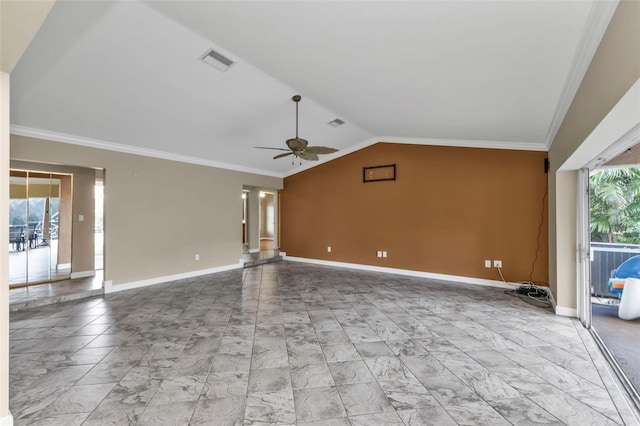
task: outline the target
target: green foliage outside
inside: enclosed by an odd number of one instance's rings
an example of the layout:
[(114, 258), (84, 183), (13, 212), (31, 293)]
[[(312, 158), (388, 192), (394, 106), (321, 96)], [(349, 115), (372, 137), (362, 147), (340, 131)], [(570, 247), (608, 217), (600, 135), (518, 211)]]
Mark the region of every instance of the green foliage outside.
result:
[(591, 174), (590, 181), (591, 241), (596, 242), (635, 244), (640, 244), (640, 168), (601, 169)]

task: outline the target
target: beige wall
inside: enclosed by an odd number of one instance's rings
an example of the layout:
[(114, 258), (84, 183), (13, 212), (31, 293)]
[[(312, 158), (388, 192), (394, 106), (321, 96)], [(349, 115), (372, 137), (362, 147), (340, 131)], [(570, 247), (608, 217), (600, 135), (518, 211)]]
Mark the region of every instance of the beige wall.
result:
[[(380, 143), (286, 178), (280, 195), (281, 219), (281, 249), (291, 256), (395, 268), (492, 280), (500, 280), (495, 268), (485, 268), (484, 260), (502, 260), (505, 278), (510, 281), (528, 280), (536, 254), (536, 240), (543, 210), (544, 218), (537, 261), (532, 279), (544, 284), (548, 281), (546, 207), (543, 202), (547, 178), (544, 172), (545, 152), (537, 152)], [(363, 183), (363, 167), (396, 163), (397, 181)], [(388, 251), (388, 258), (379, 258), (375, 255), (380, 250)], [(327, 246), (332, 246), (332, 253), (327, 253)]]
[[(241, 220), (242, 216), (240, 199), (243, 185), (281, 189), (282, 179), (129, 154), (11, 135), (11, 159), (17, 160), (53, 163), (92, 168), (105, 168), (105, 196), (105, 280), (110, 280), (115, 285), (238, 264), (242, 256)], [(74, 233), (78, 213), (74, 211)], [(93, 222), (84, 221), (90, 226), (93, 233)], [(195, 253), (200, 255), (200, 261), (195, 261)]]
[(575, 236), (576, 222), (575, 201), (577, 196), (575, 192), (576, 184), (569, 182), (571, 174), (566, 175), (556, 174), (559, 169), (628, 90), (640, 77), (640, 2), (634, 1), (622, 0), (619, 5), (599, 46), (566, 116), (550, 148), (549, 154), (551, 165), (551, 170), (549, 187), (550, 235), (549, 247), (550, 285), (559, 307), (576, 308), (576, 247)]
[(10, 73), (16, 64), (46, 18), (55, 2), (55, 0), (41, 0), (35, 1), (13, 0), (2, 0), (0, 3), (0, 38), (1, 42), (0, 51), (0, 71)]

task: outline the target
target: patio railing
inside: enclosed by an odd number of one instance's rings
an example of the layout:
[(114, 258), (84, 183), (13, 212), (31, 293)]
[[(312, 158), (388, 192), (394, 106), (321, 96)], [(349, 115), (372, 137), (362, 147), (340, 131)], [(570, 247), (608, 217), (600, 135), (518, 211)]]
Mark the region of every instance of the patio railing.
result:
[(591, 281), (592, 295), (600, 297), (606, 297), (617, 298), (617, 295), (609, 291), (608, 281), (611, 276), (611, 272), (618, 267), (622, 263), (633, 256), (640, 255), (640, 245), (627, 244), (603, 243), (591, 242)]

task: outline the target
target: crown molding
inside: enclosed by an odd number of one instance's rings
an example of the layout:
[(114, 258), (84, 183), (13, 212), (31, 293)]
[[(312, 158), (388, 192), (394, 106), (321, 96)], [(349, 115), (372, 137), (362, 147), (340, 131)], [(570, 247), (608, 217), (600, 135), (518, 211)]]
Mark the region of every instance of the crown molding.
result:
[(335, 153), (324, 156), (320, 161), (311, 163), (308, 162), (300, 167), (293, 168), (282, 177), (288, 177), (357, 151), (378, 143), (412, 144), (418, 145), (442, 146), (493, 149), (517, 150), (536, 151), (547, 151), (545, 143), (512, 142), (494, 141), (442, 139), (396, 137), (390, 136), (380, 136), (374, 137)]
[(50, 131), (15, 125), (11, 125), (10, 129), (10, 133), (15, 135), (36, 138), (106, 150), (138, 155), (204, 166), (274, 177), (283, 178), (283, 174), (267, 170), (253, 168), (183, 155), (157, 150), (126, 145)]
[(539, 151), (547, 151), (544, 143), (515, 142), (468, 140), (416, 138), (385, 136), (373, 137), (332, 154), (327, 155), (317, 162), (307, 162), (301, 166), (295, 167), (284, 173), (279, 173), (267, 170), (259, 169), (177, 154), (152, 149), (136, 147), (66, 134), (16, 125), (12, 125), (10, 129), (11, 134), (101, 149), (187, 163), (279, 178), (285, 178), (365, 148), (380, 142), (387, 143), (459, 147), (494, 149)]
[(503, 141), (469, 140), (447, 139), (413, 138), (387, 136), (378, 138), (381, 142), (390, 143), (428, 145), (439, 146), (462, 147), (474, 148), (491, 149), (518, 150), (535, 151), (546, 151), (546, 145), (542, 143)]
[(603, 37), (611, 19), (618, 5), (619, 0), (609, 0), (605, 1), (593, 1), (590, 8), (585, 25), (583, 28), (577, 48), (573, 59), (555, 112), (546, 136), (546, 150), (549, 149), (565, 117)]

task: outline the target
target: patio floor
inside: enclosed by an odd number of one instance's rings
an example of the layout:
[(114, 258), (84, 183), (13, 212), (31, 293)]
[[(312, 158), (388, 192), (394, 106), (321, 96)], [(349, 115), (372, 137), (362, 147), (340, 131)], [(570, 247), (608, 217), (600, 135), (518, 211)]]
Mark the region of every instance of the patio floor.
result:
[(640, 393), (640, 319), (632, 321), (626, 321), (618, 318), (618, 307), (616, 303), (611, 305), (592, 303), (592, 326), (605, 344), (616, 360), (635, 389)]

